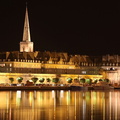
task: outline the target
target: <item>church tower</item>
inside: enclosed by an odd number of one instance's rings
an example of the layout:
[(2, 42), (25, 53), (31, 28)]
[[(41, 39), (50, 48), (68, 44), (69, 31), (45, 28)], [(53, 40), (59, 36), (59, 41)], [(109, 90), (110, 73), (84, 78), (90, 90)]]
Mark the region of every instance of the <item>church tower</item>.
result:
[(33, 42), (31, 42), (30, 31), (29, 22), (28, 13), (27, 6), (26, 8), (25, 18), (24, 25), (23, 38), (22, 42), (20, 42), (20, 52), (33, 52)]

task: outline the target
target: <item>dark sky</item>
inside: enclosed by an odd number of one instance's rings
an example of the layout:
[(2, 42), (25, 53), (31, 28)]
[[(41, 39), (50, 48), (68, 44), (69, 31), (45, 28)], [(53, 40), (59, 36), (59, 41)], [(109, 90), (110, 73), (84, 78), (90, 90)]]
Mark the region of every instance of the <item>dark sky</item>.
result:
[[(116, 54), (120, 54), (120, 2), (101, 2), (97, 1), (91, 2), (84, 1), (80, 2), (81, 0), (76, 1), (56, 0), (57, 2), (49, 0), (50, 1), (42, 0), (28, 0), (28, 8), (30, 24), (31, 34), (31, 38), (34, 43), (34, 50), (45, 51), (67, 52), (71, 54), (80, 54), (95, 55)], [(4, 0), (0, 2), (0, 40), (1, 42), (0, 47), (0, 51), (19, 51), (19, 43), (22, 39), (24, 21), (26, 4), (25, 0)]]

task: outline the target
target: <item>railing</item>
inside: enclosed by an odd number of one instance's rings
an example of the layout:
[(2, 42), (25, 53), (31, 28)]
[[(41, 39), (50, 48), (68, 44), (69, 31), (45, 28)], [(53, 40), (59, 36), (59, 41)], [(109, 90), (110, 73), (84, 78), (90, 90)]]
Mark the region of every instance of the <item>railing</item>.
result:
[(78, 65), (83, 66), (87, 66), (91, 67), (98, 66), (120, 66), (120, 63), (116, 62), (115, 63), (111, 62), (104, 62), (98, 63), (94, 63), (90, 62), (92, 63), (86, 62), (82, 62)]
[(83, 69), (85, 70), (79, 69), (55, 69), (57, 68), (53, 69), (55, 68), (49, 68), (51, 69), (47, 68), (46, 69), (44, 68), (38, 68), (40, 69), (36, 68), (0, 68), (0, 72), (3, 73), (26, 73), (41, 74), (77, 74), (92, 75), (98, 75), (99, 73), (98, 69)]
[[(120, 62), (98, 62), (100, 63), (96, 62), (71, 62), (73, 63), (69, 62), (62, 62), (63, 65), (76, 65), (86, 67), (87, 65), (87, 67), (102, 66), (120, 66)], [(0, 59), (0, 62), (24, 62), (35, 63), (50, 64), (60, 64), (58, 60), (58, 62), (51, 61), (53, 62), (51, 63), (48, 61), (35, 60), (21, 59), (13, 59), (15, 60), (7, 59)]]

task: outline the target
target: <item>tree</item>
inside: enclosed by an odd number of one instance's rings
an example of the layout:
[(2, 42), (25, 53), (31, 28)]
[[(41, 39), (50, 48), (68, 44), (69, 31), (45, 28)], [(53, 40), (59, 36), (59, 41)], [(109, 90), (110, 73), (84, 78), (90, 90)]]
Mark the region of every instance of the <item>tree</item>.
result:
[(70, 83), (72, 83), (72, 78), (67, 78), (67, 82)]
[(10, 77), (9, 79), (11, 83), (12, 84), (14, 80), (14, 78)]
[(84, 84), (85, 82), (85, 78), (81, 78), (80, 80), (81, 81), (79, 82)]
[(59, 78), (54, 78), (53, 77), (52, 82), (57, 83), (59, 82)]
[(103, 81), (103, 79), (99, 79), (99, 81)]
[(110, 80), (106, 78), (106, 79), (103, 80), (108, 83), (110, 82)]
[(86, 79), (86, 83), (91, 84), (92, 83), (92, 79)]
[(18, 77), (17, 79), (19, 84), (20, 83), (21, 83), (23, 79), (22, 77)]
[(39, 81), (41, 83), (43, 83), (45, 79), (44, 78), (40, 78)]
[(79, 82), (78, 78), (75, 78), (74, 81), (75, 83), (79, 83)]
[(49, 78), (47, 78), (46, 81), (49, 82), (52, 80)]
[(30, 79), (32, 80), (34, 84), (37, 82), (38, 78), (34, 77)]

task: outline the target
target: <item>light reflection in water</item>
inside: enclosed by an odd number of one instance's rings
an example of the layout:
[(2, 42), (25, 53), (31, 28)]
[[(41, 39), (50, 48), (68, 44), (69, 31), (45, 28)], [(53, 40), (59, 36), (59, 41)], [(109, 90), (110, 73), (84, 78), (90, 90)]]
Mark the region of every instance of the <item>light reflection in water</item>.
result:
[(120, 97), (120, 91), (70, 91), (66, 91), (60, 90), (62, 91), (1, 91), (0, 94), (0, 120), (119, 120), (120, 118), (120, 103), (119, 105)]

